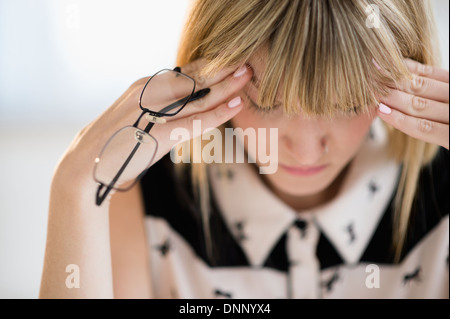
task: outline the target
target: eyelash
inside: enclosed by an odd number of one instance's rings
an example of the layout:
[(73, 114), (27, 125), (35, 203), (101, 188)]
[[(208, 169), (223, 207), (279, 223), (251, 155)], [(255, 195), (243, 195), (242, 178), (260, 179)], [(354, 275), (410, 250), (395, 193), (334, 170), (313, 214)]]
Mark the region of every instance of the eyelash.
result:
[[(253, 110), (259, 113), (266, 114), (270, 114), (276, 107), (277, 106), (270, 108), (263, 108), (258, 105), (249, 98), (250, 105), (252, 109)], [(356, 116), (360, 115), (361, 111), (361, 107), (357, 106), (356, 106), (351, 109), (345, 112), (345, 115), (350, 116)]]
[(252, 110), (261, 114), (269, 114), (277, 108), (278, 108), (278, 105), (273, 106), (270, 108), (264, 108), (255, 103), (247, 94), (247, 99), (249, 102), (250, 106)]
[[(279, 106), (274, 106), (270, 108), (264, 108), (255, 103), (247, 94), (247, 98), (253, 111), (257, 112), (261, 114), (265, 114), (265, 115), (269, 114), (277, 108)], [(356, 116), (360, 114), (361, 112), (361, 108), (360, 106), (356, 106), (351, 109), (345, 112), (344, 111), (345, 115), (350, 116)]]
[(350, 115), (351, 116), (355, 115), (355, 116), (360, 114), (361, 110), (361, 107), (360, 106), (356, 106), (346, 112), (345, 113), (346, 115)]
[(258, 112), (261, 113), (267, 114), (271, 112), (269, 111), (272, 111), (272, 109), (268, 108), (264, 108), (258, 105), (249, 98), (250, 105), (253, 110)]

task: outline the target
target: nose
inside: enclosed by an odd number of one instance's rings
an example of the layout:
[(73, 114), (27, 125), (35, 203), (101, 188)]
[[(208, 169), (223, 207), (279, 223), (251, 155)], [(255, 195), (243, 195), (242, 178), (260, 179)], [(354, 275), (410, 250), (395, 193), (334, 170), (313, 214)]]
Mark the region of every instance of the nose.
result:
[(292, 120), (289, 124), (285, 126), (285, 130), (281, 136), (281, 143), (288, 158), (284, 160), (290, 162), (284, 163), (288, 165), (305, 166), (315, 166), (324, 164), (322, 161), (323, 156), (325, 155), (328, 141), (327, 132), (327, 127), (317, 119), (303, 119), (299, 116)]

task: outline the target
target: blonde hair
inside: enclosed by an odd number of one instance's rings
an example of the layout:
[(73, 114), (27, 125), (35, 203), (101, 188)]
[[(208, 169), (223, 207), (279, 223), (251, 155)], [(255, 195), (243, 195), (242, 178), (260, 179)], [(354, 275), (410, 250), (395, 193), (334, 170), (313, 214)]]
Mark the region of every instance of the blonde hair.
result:
[[(208, 62), (202, 73), (208, 75), (221, 68), (243, 64), (260, 48), (267, 44), (267, 55), (266, 68), (261, 78), (258, 104), (270, 109), (281, 92), (284, 112), (289, 115), (297, 113), (300, 108), (307, 115), (323, 115), (331, 117), (340, 112), (347, 112), (358, 105), (362, 113), (377, 105), (377, 96), (388, 94), (386, 87), (412, 76), (404, 64), (404, 58), (409, 58), (425, 64), (437, 65), (438, 61), (432, 8), (430, 1), (416, 0), (346, 0), (340, 1), (318, 0), (303, 1), (287, 0), (198, 0), (193, 2), (182, 36), (177, 61), (179, 66), (204, 57)], [(393, 246), (395, 250), (395, 259), (399, 261), (406, 237), (417, 186), (420, 170), (436, 156), (438, 147), (415, 139), (388, 126), (390, 155), (403, 165), (398, 188), (395, 196)], [(209, 256), (213, 255), (209, 235), (209, 190), (206, 163), (177, 165), (178, 171), (191, 168), (194, 193), (198, 198), (204, 226)], [(379, 26), (368, 27), (368, 10), (372, 5), (379, 9)], [(382, 71), (375, 67), (375, 60)]]

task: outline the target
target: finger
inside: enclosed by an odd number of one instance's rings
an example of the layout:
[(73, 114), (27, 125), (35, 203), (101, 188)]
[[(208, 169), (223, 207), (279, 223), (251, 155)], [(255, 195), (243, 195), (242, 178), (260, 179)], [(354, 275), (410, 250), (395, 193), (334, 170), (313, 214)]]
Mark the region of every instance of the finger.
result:
[[(196, 137), (203, 133), (207, 129), (217, 127), (229, 120), (242, 110), (242, 101), (240, 97), (235, 97), (227, 102), (205, 112), (192, 114), (191, 116), (183, 118), (160, 125), (158, 129), (150, 133), (158, 140), (159, 146), (156, 158), (160, 158), (169, 152), (172, 147), (177, 144)], [(200, 122), (200, 130), (195, 127)]]
[(436, 122), (407, 115), (397, 110), (391, 108), (381, 103), (378, 112), (378, 116), (386, 122), (401, 131), (417, 139), (430, 143), (439, 145), (449, 149), (449, 125)]
[(426, 77), (439, 81), (447, 83), (449, 83), (449, 71), (445, 70), (441, 68), (431, 66), (420, 63), (411, 59), (405, 59), (405, 62), (409, 70), (413, 73), (417, 75)]
[(206, 111), (222, 103), (235, 94), (245, 86), (252, 77), (252, 69), (244, 66), (242, 68), (238, 68), (235, 73), (231, 74), (223, 80), (209, 87), (211, 91), (206, 96), (202, 98), (187, 104), (182, 111), (172, 118), (167, 118), (168, 122), (192, 115), (192, 114)]
[(444, 103), (420, 97), (398, 90), (392, 90), (390, 94), (385, 97), (381, 97), (380, 101), (389, 106), (405, 114), (420, 118), (422, 118), (445, 124), (449, 124), (449, 105)]
[(447, 103), (449, 102), (449, 84), (444, 82), (420, 76), (414, 75), (412, 80), (407, 79), (402, 81), (398, 84), (397, 89), (401, 90), (407, 93), (424, 98), (428, 99), (442, 102)]
[(201, 74), (201, 72), (206, 65), (207, 64), (206, 59), (202, 58), (194, 61), (188, 64), (181, 67), (181, 72), (189, 76), (195, 80), (196, 84), (196, 89), (206, 88), (216, 84), (224, 79), (228, 76), (235, 71), (236, 67), (231, 67), (222, 69), (217, 72), (211, 76), (206, 76)]

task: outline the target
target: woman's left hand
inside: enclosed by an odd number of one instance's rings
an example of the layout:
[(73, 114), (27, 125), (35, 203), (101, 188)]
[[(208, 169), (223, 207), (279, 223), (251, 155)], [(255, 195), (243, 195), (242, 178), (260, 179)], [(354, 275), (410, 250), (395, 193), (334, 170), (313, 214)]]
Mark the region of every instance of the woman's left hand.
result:
[(413, 76), (413, 80), (407, 80), (402, 82), (398, 87), (393, 89), (389, 95), (380, 99), (380, 104), (378, 110), (378, 116), (392, 126), (413, 137), (424, 141), (442, 146), (449, 150), (449, 72), (446, 70), (421, 64), (410, 59), (406, 59), (406, 63)]

